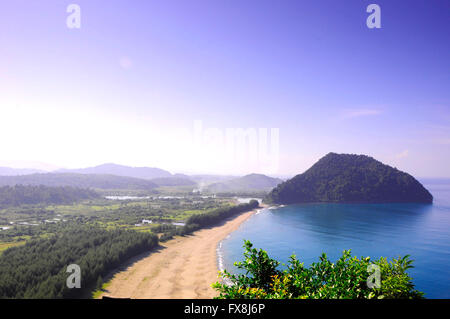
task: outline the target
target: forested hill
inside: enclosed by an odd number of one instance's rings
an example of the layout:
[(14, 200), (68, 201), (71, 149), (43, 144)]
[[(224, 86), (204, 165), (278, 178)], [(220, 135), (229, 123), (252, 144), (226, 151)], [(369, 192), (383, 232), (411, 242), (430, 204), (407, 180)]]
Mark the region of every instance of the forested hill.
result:
[(173, 176), (169, 177), (164, 177), (151, 179), (152, 182), (159, 186), (195, 186), (198, 184), (197, 183), (190, 179), (185, 177)]
[(43, 185), (52, 187), (67, 186), (82, 188), (88, 188), (112, 190), (113, 189), (121, 189), (146, 190), (150, 190), (157, 187), (156, 184), (148, 180), (129, 177), (111, 175), (91, 174), (58, 173), (57, 173), (48, 173), (44, 174), (35, 174), (19, 176), (0, 176), (0, 186), (10, 185), (11, 186), (20, 184), (25, 185)]
[(94, 191), (89, 189), (84, 189), (69, 187), (50, 187), (41, 185), (39, 186), (31, 186), (18, 185), (14, 186), (6, 186), (0, 187), (0, 207), (15, 206), (26, 204), (71, 204), (78, 201), (96, 198), (100, 196)]
[(412, 176), (397, 169), (384, 164), (368, 156), (344, 154), (329, 153), (305, 172), (296, 176), (274, 188), (264, 200), (269, 203), (288, 204), (311, 202), (360, 202), (365, 203), (405, 202), (428, 203), (433, 202), (433, 196)]
[(206, 192), (216, 193), (239, 192), (267, 192), (277, 185), (283, 181), (277, 178), (273, 178), (262, 174), (250, 174), (242, 177), (236, 178), (221, 182), (211, 184), (206, 187)]

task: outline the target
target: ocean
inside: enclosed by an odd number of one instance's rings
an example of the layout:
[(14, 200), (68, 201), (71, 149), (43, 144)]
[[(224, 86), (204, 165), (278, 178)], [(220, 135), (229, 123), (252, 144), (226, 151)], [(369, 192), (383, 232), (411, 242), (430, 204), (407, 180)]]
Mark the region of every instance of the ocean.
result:
[(293, 253), (307, 266), (316, 261), (321, 253), (325, 252), (330, 260), (334, 261), (341, 256), (343, 250), (351, 249), (353, 256), (369, 256), (373, 259), (383, 256), (389, 259), (410, 254), (414, 268), (408, 271), (417, 289), (424, 292), (426, 298), (450, 298), (450, 180), (427, 179), (421, 182), (434, 196), (433, 205), (407, 203), (407, 204), (333, 204), (326, 203), (293, 205), (271, 209), (264, 209), (255, 214), (219, 244), (219, 266), (235, 273), (239, 271), (232, 264), (243, 259), (243, 240), (250, 240), (256, 248), (261, 248), (267, 251), (270, 256), (285, 264)]

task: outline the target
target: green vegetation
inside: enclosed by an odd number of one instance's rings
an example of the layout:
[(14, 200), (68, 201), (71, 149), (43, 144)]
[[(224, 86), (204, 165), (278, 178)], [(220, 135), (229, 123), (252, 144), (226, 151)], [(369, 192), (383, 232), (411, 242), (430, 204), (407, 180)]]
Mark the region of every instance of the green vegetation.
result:
[[(52, 202), (61, 202), (65, 204), (49, 203), (47, 193), (69, 190), (66, 195), (75, 198), (79, 191), (86, 191), (70, 187), (24, 186), (4, 187), (5, 199), (22, 198), (13, 202), (17, 206), (0, 207), (0, 276), (0, 298), (77, 298), (100, 294), (105, 285), (103, 280), (109, 272), (134, 255), (150, 250), (157, 245), (159, 241), (165, 241), (177, 235), (186, 235), (236, 214), (257, 206), (257, 201), (232, 207), (235, 199), (207, 197), (186, 193), (175, 196), (162, 195), (143, 198), (132, 198), (124, 200), (111, 200), (100, 197), (90, 198), (76, 203), (54, 196)], [(82, 289), (68, 289), (64, 282), (70, 274), (65, 272), (68, 264), (80, 264), (82, 272)], [(36, 201), (23, 200), (30, 197)], [(192, 219), (197, 215), (202, 216), (198, 219)]]
[(32, 186), (17, 185), (13, 186), (8, 186), (0, 187), (0, 208), (4, 207), (34, 204), (71, 204), (79, 201), (98, 198), (98, 194), (92, 190), (69, 187), (49, 187), (41, 185), (37, 186)]
[(258, 201), (252, 200), (246, 204), (242, 204), (235, 206), (225, 207), (216, 209), (203, 213), (190, 216), (187, 220), (185, 226), (180, 228), (170, 229), (164, 232), (159, 241), (164, 241), (168, 240), (172, 238), (176, 235), (184, 235), (189, 234), (196, 230), (206, 227), (212, 226), (220, 222), (237, 214), (244, 212), (249, 211), (258, 207), (259, 205)]
[[(75, 224), (61, 224), (58, 233), (47, 238), (28, 242), (23, 246), (8, 248), (0, 257), (0, 298), (78, 298), (93, 286), (102, 284), (101, 276), (112, 270), (131, 257), (155, 247), (159, 243), (157, 238), (154, 234), (117, 229), (108, 231), (100, 227)], [(67, 268), (69, 264), (78, 264), (81, 269), (81, 289), (68, 289), (65, 283), (68, 277)]]
[(160, 186), (153, 191), (155, 191), (159, 193), (174, 196), (178, 196), (188, 194), (193, 194), (193, 190), (194, 190), (198, 187), (195, 185), (185, 185), (183, 186)]
[(279, 204), (290, 204), (310, 202), (366, 202), (370, 203), (403, 202), (431, 203), (433, 199), (432, 195), (412, 176), (382, 163), (368, 156), (329, 153), (305, 172), (275, 187), (265, 198), (265, 202)]
[(277, 178), (273, 178), (265, 175), (259, 174), (250, 174), (245, 176), (224, 181), (211, 184), (206, 187), (206, 191), (210, 193), (227, 193), (240, 194), (244, 193), (247, 194), (262, 193), (270, 191), (274, 187), (283, 181)]
[[(172, 198), (141, 200), (134, 201), (130, 200), (123, 201), (99, 199), (73, 205), (61, 205), (18, 207), (0, 209), (0, 226), (10, 228), (0, 231), (0, 253), (9, 247), (22, 244), (28, 241), (48, 238), (61, 232), (65, 223), (76, 223), (80, 225), (89, 225), (103, 228), (107, 230), (121, 229), (153, 234), (161, 236), (160, 240), (164, 241), (172, 238), (176, 235), (182, 235), (190, 233), (198, 228), (191, 225), (183, 227), (187, 219), (193, 215), (213, 211), (219, 207), (230, 207), (230, 199), (194, 198)], [(152, 222), (143, 224), (143, 220)]]
[(101, 287), (96, 287), (96, 290), (92, 292), (92, 299), (98, 299), (104, 291), (106, 291), (108, 287), (111, 283), (112, 282), (105, 282), (107, 283), (102, 283)]
[(217, 209), (206, 213), (193, 215), (187, 220), (186, 225), (199, 225), (199, 227), (205, 227), (213, 225), (225, 219), (240, 213), (254, 209), (258, 207), (259, 205), (258, 201), (252, 200), (247, 204), (242, 204), (235, 206)]
[(9, 248), (17, 246), (23, 245), (27, 242), (24, 240), (21, 241), (9, 242), (0, 243), (0, 255), (5, 250)]
[(173, 177), (167, 177), (155, 178), (151, 180), (154, 183), (160, 187), (163, 186), (197, 186), (196, 182), (195, 182), (188, 178), (172, 176)]
[[(155, 223), (185, 222), (192, 215), (197, 214), (220, 207), (225, 207), (231, 204), (232, 200), (228, 198), (203, 198), (199, 196), (187, 196), (178, 198), (168, 197), (159, 197), (155, 196), (150, 198), (141, 198), (126, 200), (110, 200), (102, 198), (87, 200), (70, 205), (47, 205), (43, 204), (29, 205), (22, 205), (15, 207), (0, 208), (0, 226), (12, 226), (8, 223), (12, 222), (16, 225), (25, 222), (32, 224), (37, 224), (45, 222), (46, 220), (61, 219), (69, 220), (76, 219), (82, 219), (87, 222), (91, 222), (95, 221), (105, 223), (111, 223), (117, 226), (133, 226), (139, 223), (144, 219), (151, 220)], [(0, 237), (2, 232), (0, 229)]]
[[(163, 174), (156, 181), (158, 185), (150, 180), (110, 175), (66, 173), (34, 174), (22, 176), (0, 176), (0, 298), (77, 298), (98, 295), (107, 284), (102, 280), (113, 270), (133, 256), (150, 250), (157, 246), (159, 241), (165, 241), (177, 235), (186, 235), (202, 227), (206, 227), (238, 213), (257, 206), (257, 202), (233, 206), (235, 199), (228, 197), (203, 196), (192, 192), (196, 184), (183, 176), (165, 176), (161, 171), (143, 168), (149, 174)], [(82, 289), (70, 289), (66, 287), (66, 280), (70, 274), (66, 271), (69, 264), (78, 264), (81, 268)], [(116, 169), (128, 174), (143, 170), (106, 165), (96, 169)]]
[[(406, 272), (411, 266), (412, 261), (407, 256), (393, 260), (389, 263), (384, 257), (373, 261), (370, 257), (362, 258), (352, 257), (350, 251), (344, 251), (342, 256), (334, 263), (327, 259), (325, 254), (320, 255), (319, 262), (313, 263), (309, 269), (292, 254), (286, 269), (282, 271), (278, 269), (280, 263), (269, 257), (266, 251), (254, 249), (251, 242), (245, 241), (244, 261), (235, 263), (238, 268), (244, 270), (245, 274), (234, 275), (225, 270), (221, 274), (223, 278), (232, 284), (226, 284), (218, 282), (212, 285), (220, 294), (218, 298), (223, 299), (370, 299), (397, 298), (408, 299), (423, 298), (423, 293), (414, 289), (411, 278)], [(367, 267), (372, 264), (379, 266), (381, 278), (379, 287), (369, 288), (367, 282), (372, 273), (369, 272)]]

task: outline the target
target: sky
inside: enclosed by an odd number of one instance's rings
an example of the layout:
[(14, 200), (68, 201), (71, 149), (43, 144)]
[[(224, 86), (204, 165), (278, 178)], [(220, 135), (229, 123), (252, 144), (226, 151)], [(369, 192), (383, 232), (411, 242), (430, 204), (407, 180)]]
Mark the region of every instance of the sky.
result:
[[(125, 165), (159, 167), (173, 172), (230, 174), (261, 173), (280, 176), (302, 173), (327, 152), (365, 154), (419, 177), (450, 177), (450, 2), (446, 0), (401, 1), (329, 0), (304, 1), (170, 0), (165, 1), (85, 0), (0, 0), (0, 165), (13, 167), (68, 168), (86, 167), (112, 162)], [(381, 28), (368, 28), (366, 7), (372, 3), (378, 4), (381, 10)], [(80, 28), (69, 28), (66, 21), (74, 11), (66, 12), (71, 3), (80, 7)]]

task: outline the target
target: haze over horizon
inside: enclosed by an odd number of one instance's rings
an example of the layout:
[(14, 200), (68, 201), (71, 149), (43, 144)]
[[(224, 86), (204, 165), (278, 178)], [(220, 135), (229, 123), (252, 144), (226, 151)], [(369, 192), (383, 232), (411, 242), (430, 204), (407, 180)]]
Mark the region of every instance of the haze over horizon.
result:
[[(156, 167), (175, 173), (207, 173), (239, 175), (250, 173), (263, 173), (273, 176), (286, 176), (302, 173), (328, 152), (364, 154), (418, 177), (450, 177), (450, 36), (449, 32), (450, 6), (449, 1), (410, 1), (402, 3), (383, 0), (375, 1), (381, 7), (382, 29), (368, 29), (366, 7), (374, 1), (356, 0), (343, 3), (331, 0), (275, 3), (271, 1), (145, 1), (130, 3), (124, 0), (101, 2), (74, 0), (81, 7), (81, 29), (68, 29), (66, 23), (68, 1), (31, 1), (19, 0), (2, 4), (0, 15), (0, 43), (2, 50), (0, 62), (0, 123), (1, 149), (0, 166), (46, 169), (89, 167), (109, 163), (138, 167)], [(268, 129), (267, 153), (272, 149), (272, 127), (279, 132), (276, 162), (262, 163), (260, 158), (236, 159), (225, 137), (229, 128), (245, 130), (255, 128), (259, 149), (262, 137), (260, 129)]]
[[(176, 174), (199, 175), (212, 175), (235, 176), (237, 177), (252, 174), (256, 174), (253, 172), (248, 172), (237, 174), (228, 174), (220, 172), (196, 171), (172, 171), (168, 170), (163, 167), (145, 166), (135, 166), (123, 164), (114, 163), (114, 162), (103, 163), (96, 165), (88, 167), (73, 167), (69, 168), (67, 167), (57, 166), (45, 163), (35, 162), (18, 161), (15, 166), (14, 162), (0, 161), (0, 168), (4, 167), (16, 169), (32, 169), (39, 170), (43, 173), (64, 173), (64, 170), (71, 170), (82, 169), (101, 166), (106, 165), (116, 165), (136, 168), (140, 168), (144, 167), (161, 169), (169, 172), (174, 175)], [(276, 173), (272, 174), (265, 174), (265, 175), (274, 177), (283, 178), (291, 178), (297, 175), (302, 173), (309, 168), (309, 167), (304, 170), (300, 171), (290, 174), (280, 174)], [(435, 178), (450, 179), (450, 176), (413, 176), (419, 178)], [(11, 165), (3, 165), (3, 163), (8, 163)], [(30, 165), (25, 165), (26, 162)]]

